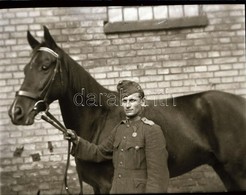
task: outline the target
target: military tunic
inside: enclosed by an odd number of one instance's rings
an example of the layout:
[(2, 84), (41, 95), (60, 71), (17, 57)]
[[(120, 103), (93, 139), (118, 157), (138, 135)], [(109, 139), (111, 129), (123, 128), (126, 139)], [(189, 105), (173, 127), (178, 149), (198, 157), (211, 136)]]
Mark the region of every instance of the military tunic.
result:
[(103, 141), (99, 146), (80, 138), (78, 144), (76, 144), (72, 151), (72, 155), (82, 160), (100, 162), (105, 160), (112, 159), (114, 168), (114, 175), (111, 188), (110, 193), (114, 194), (119, 193), (161, 193), (166, 192), (169, 178), (169, 173), (167, 163), (168, 154), (166, 148), (166, 142), (162, 131), (160, 127), (144, 117), (140, 119), (142, 120), (134, 121), (129, 124), (127, 120), (123, 120), (120, 124), (115, 127), (109, 137)]

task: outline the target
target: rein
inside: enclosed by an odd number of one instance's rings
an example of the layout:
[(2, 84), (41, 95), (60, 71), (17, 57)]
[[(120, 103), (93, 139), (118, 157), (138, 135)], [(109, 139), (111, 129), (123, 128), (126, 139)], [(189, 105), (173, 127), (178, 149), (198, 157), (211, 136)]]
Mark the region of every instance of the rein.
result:
[[(35, 93), (23, 90), (20, 90), (16, 92), (16, 96), (22, 96), (37, 100), (37, 101), (34, 105), (33, 110), (37, 111), (38, 112), (42, 112), (41, 117), (43, 120), (49, 123), (66, 135), (67, 133), (66, 127), (65, 127), (48, 111), (49, 107), (48, 102), (47, 104), (48, 96), (48, 95), (51, 89), (51, 85), (53, 84), (55, 77), (58, 71), (60, 72), (61, 81), (62, 83), (62, 72), (60, 60), (59, 55), (55, 52), (49, 48), (45, 47), (41, 47), (36, 51), (42, 51), (47, 52), (52, 55), (56, 58), (56, 64), (54, 70), (49, 79), (47, 83), (43, 89), (40, 93), (41, 94), (35, 94)], [(66, 166), (64, 176), (64, 183), (67, 194), (71, 195), (70, 194), (67, 182), (67, 173), (69, 166), (70, 159), (71, 141), (68, 141), (68, 149)]]
[[(41, 118), (45, 121), (49, 123), (59, 130), (64, 134), (67, 135), (67, 129), (48, 111), (48, 106), (43, 114), (42, 112)], [(67, 182), (67, 174), (70, 162), (70, 153), (69, 153), (71, 149), (71, 141), (68, 140), (68, 148), (67, 159), (65, 171), (64, 176), (64, 183), (67, 194), (71, 195)], [(34, 107), (34, 109), (40, 107), (38, 104), (42, 104), (44, 102), (40, 101), (36, 103), (36, 107)], [(45, 107), (43, 106), (41, 105), (41, 107)]]

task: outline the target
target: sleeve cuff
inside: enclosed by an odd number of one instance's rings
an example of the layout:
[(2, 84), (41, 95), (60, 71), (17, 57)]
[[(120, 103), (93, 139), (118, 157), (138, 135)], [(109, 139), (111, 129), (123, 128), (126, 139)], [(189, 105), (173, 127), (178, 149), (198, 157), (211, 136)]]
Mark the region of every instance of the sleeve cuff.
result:
[(75, 157), (76, 152), (78, 148), (80, 138), (78, 136), (77, 138), (73, 143), (72, 148), (70, 152), (71, 155)]

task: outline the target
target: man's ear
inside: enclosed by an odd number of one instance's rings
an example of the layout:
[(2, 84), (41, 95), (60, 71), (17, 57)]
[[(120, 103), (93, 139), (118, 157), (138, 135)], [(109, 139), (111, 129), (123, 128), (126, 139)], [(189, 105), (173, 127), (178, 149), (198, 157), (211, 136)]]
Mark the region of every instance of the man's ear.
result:
[(144, 97), (142, 98), (141, 99), (141, 106), (146, 107), (146, 98)]

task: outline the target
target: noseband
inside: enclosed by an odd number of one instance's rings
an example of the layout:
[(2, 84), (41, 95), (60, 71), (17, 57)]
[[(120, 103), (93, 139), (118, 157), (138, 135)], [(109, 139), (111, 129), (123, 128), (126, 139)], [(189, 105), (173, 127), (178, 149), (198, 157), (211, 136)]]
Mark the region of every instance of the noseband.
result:
[(52, 83), (53, 83), (56, 75), (58, 71), (60, 72), (61, 82), (62, 85), (62, 72), (60, 60), (59, 55), (55, 52), (49, 48), (45, 47), (41, 47), (36, 51), (43, 51), (48, 53), (52, 55), (56, 58), (56, 64), (52, 74), (51, 74), (47, 83), (43, 89), (39, 94), (35, 94), (35, 93), (23, 90), (20, 90), (16, 92), (16, 96), (22, 96), (27, 97), (31, 99), (37, 100), (37, 101), (34, 106), (33, 110), (40, 111), (44, 111), (43, 109), (39, 110), (39, 108), (43, 108), (43, 105), (41, 106), (38, 104), (46, 104), (44, 105), (48, 106), (47, 99), (48, 101), (48, 95), (50, 91)]

